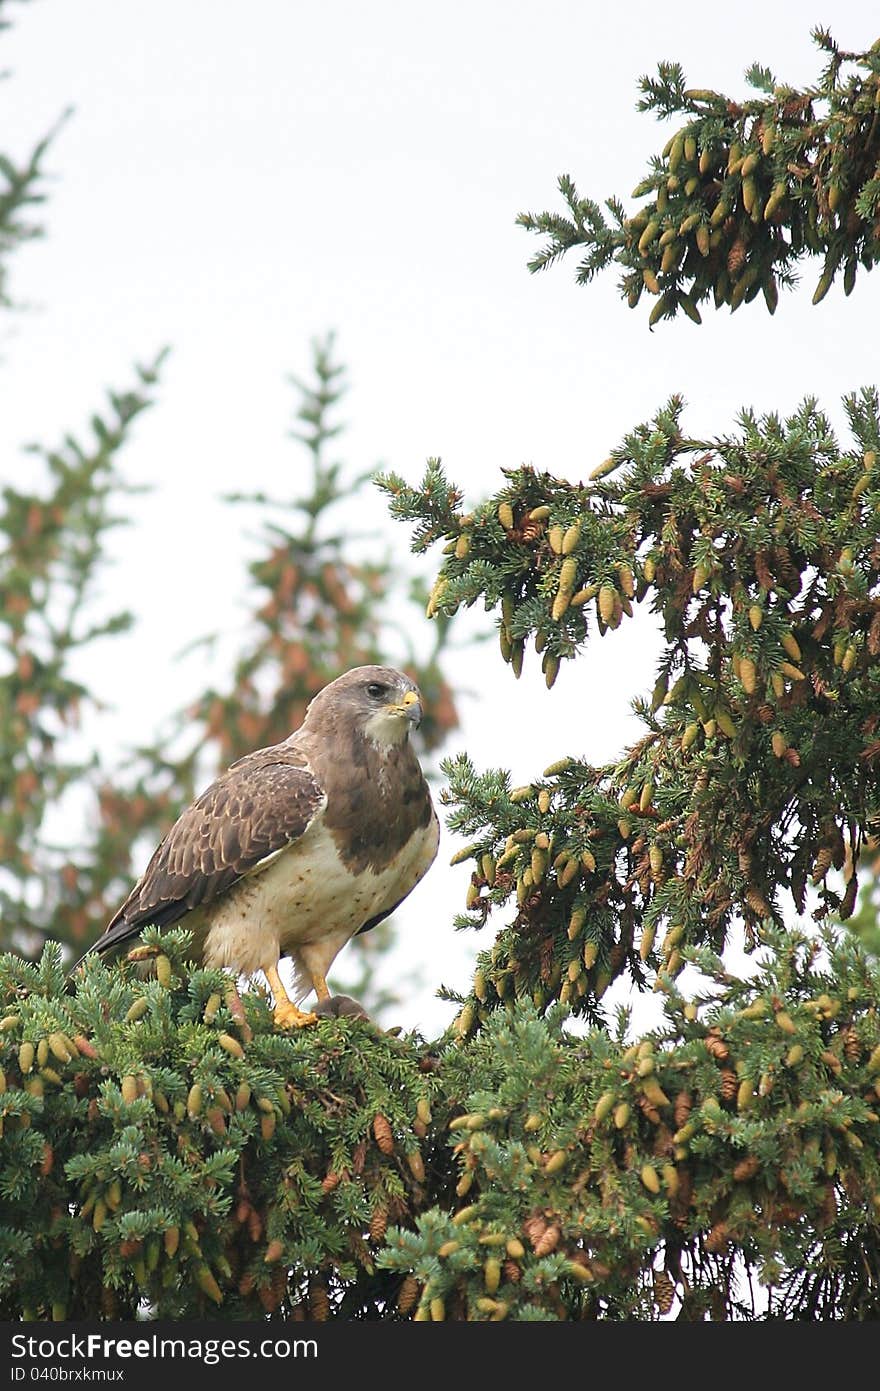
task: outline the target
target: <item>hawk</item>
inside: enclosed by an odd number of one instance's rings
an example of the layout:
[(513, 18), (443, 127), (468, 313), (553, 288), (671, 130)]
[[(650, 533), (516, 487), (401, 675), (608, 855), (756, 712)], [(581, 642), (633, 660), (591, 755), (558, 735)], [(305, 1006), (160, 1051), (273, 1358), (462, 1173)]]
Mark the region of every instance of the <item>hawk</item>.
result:
[[(361, 666), (348, 671), (322, 689), (309, 704), (302, 726), (279, 744), (250, 753), (232, 764), (184, 811), (157, 848), (143, 874), (90, 951), (103, 954), (124, 945), (151, 924), (162, 928), (179, 922), (193, 931), (193, 953), (204, 965), (249, 975), (262, 970), (274, 995), (276, 1025), (296, 1028), (316, 1020), (298, 1006), (313, 988), (320, 1006), (332, 999), (325, 979), (332, 962), (351, 937), (375, 926), (395, 910), (427, 872), (437, 853), (440, 828), (425, 778), (409, 737), (422, 715), (420, 691), (406, 675), (388, 666)], [(292, 999), (279, 976), (280, 959), (287, 955), (295, 966), (295, 986)]]

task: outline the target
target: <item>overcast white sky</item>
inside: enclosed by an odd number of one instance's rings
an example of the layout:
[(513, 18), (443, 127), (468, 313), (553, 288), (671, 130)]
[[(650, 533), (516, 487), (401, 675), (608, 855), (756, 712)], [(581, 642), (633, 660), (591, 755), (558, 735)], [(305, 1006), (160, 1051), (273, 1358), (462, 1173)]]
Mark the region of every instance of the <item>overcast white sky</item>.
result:
[[(744, 94), (743, 70), (757, 58), (793, 84), (812, 81), (820, 66), (808, 29), (826, 23), (845, 48), (867, 47), (877, 38), (875, 9), (863, 0), (838, 0), (813, 13), (791, 0), (701, 10), (632, 0), (627, 6), (447, 0), (441, 7), (406, 2), (170, 0), (33, 0), (0, 39), (0, 64), (14, 73), (0, 88), (2, 145), (22, 154), (69, 103), (76, 108), (48, 161), (56, 180), (45, 216), (48, 237), (18, 255), (11, 289), (35, 309), (0, 326), (0, 476), (21, 480), (33, 466), (19, 446), (82, 428), (106, 387), (128, 384), (130, 364), (172, 345), (157, 407), (142, 419), (123, 461), (127, 477), (154, 490), (132, 502), (132, 526), (116, 538), (111, 600), (139, 613), (137, 630), (96, 653), (87, 680), (115, 709), (105, 736), (131, 741), (198, 688), (202, 672), (174, 665), (174, 654), (197, 634), (241, 623), (244, 567), (250, 551), (240, 514), (218, 502), (220, 492), (245, 486), (290, 491), (294, 449), (285, 439), (292, 399), (285, 374), (307, 370), (309, 340), (333, 328), (351, 379), (343, 452), (357, 470), (382, 464), (417, 480), (427, 456), (438, 455), (475, 498), (497, 486), (500, 468), (524, 462), (579, 479), (675, 391), (685, 394), (692, 433), (725, 433), (741, 404), (785, 412), (814, 392), (839, 423), (839, 396), (877, 378), (878, 275), (863, 278), (849, 301), (837, 285), (817, 309), (809, 305), (817, 268), (770, 319), (759, 307), (646, 329), (646, 314), (625, 309), (612, 276), (584, 290), (573, 283), (574, 262), (535, 278), (525, 268), (538, 243), (514, 224), (518, 212), (558, 206), (556, 175), (568, 171), (586, 195), (627, 197), (666, 134), (635, 109), (638, 77), (664, 58), (681, 60), (691, 84)], [(462, 704), (465, 725), (449, 747), (469, 749), (481, 765), (505, 764), (521, 782), (563, 753), (578, 750), (597, 762), (616, 756), (634, 732), (628, 701), (652, 685), (655, 638), (647, 615), (594, 645), (548, 696), (533, 661), (517, 686), (489, 646), (457, 662), (472, 693)], [(468, 870), (442, 867), (455, 846), (448, 836), (437, 868), (399, 913), (406, 952), (424, 967), (427, 985), (401, 1009), (401, 1023), (433, 1033), (448, 1021), (451, 1008), (432, 999), (437, 979), (464, 988), (481, 938), (454, 936), (448, 922), (463, 903)], [(404, 553), (408, 538), (376, 498), (369, 512), (378, 545)]]

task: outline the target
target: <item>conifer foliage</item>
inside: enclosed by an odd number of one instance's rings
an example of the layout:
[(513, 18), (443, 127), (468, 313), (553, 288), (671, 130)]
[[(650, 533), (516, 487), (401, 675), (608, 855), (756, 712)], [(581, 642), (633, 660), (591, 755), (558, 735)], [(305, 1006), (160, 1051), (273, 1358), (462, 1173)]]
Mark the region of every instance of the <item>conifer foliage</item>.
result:
[(578, 283), (586, 283), (612, 262), (621, 268), (620, 289), (632, 309), (648, 294), (651, 326), (680, 312), (699, 324), (699, 304), (710, 298), (734, 311), (762, 294), (770, 314), (776, 311), (780, 286), (792, 286), (800, 262), (821, 259), (822, 267), (812, 300), (818, 304), (841, 272), (845, 294), (852, 292), (859, 266), (870, 271), (880, 255), (880, 41), (864, 52), (842, 51), (827, 30), (817, 29), (812, 36), (827, 60), (816, 84), (800, 90), (777, 80), (768, 69), (755, 62), (745, 76), (759, 95), (740, 101), (711, 90), (688, 87), (679, 63), (660, 63), (656, 78), (642, 78), (639, 109), (683, 120), (632, 195), (649, 201), (629, 217), (617, 197), (607, 200), (610, 223), (593, 200), (582, 197), (567, 174), (557, 181), (568, 213), (521, 214), (519, 224), (548, 239), (529, 269), (544, 269), (575, 247), (587, 248), (577, 270)]
[[(58, 943), (47, 943), (37, 963), (11, 953), (0, 959), (0, 1309), (6, 1318), (167, 1317), (412, 1320), (877, 1319), (880, 1311), (880, 970), (869, 930), (860, 938), (843, 925), (856, 907), (861, 859), (877, 813), (880, 703), (880, 419), (872, 387), (847, 399), (848, 439), (839, 441), (814, 400), (787, 419), (744, 412), (733, 430), (710, 440), (689, 438), (677, 398), (636, 429), (581, 483), (523, 467), (507, 472), (497, 493), (471, 509), (435, 460), (417, 488), (390, 474), (381, 483), (420, 552), (442, 543), (444, 555), (426, 607), (438, 625), (478, 601), (496, 615), (501, 656), (518, 678), (536, 655), (548, 687), (590, 643), (609, 642), (637, 603), (648, 601), (663, 627), (666, 649), (637, 706), (644, 733), (622, 756), (593, 768), (572, 749), (524, 786), (462, 754), (446, 762), (448, 823), (470, 842), (455, 859), (469, 867), (459, 925), (495, 929), (448, 1034), (433, 1043), (358, 1019), (325, 1019), (292, 1035), (276, 1032), (262, 994), (230, 995), (225, 976), (186, 964), (186, 931), (144, 934), (154, 974), (144, 981), (135, 958), (108, 967), (96, 960), (68, 984)], [(318, 671), (377, 639), (369, 619), (333, 631), (324, 620), (338, 584), (356, 605), (370, 585), (341, 549), (322, 549), (307, 527), (272, 532), (276, 549), (256, 571), (264, 618), (234, 680), (244, 718), (222, 726), (228, 754), (272, 722), (256, 694), (297, 676), (288, 647)], [(610, 1019), (605, 993), (613, 980), (657, 992), (662, 1021), (641, 1036), (623, 1007)], [(307, 581), (310, 602), (275, 633), (274, 595)], [(742, 927), (754, 958), (747, 980), (731, 969), (725, 948)], [(324, 356), (304, 420), (333, 397), (333, 372)], [(847, 123), (828, 132), (848, 160)]]
[(56, 945), (36, 965), (9, 954), (0, 960), (0, 1100), (3, 1130), (0, 1152), (0, 1310), (5, 1318), (195, 1318), (536, 1320), (662, 1317), (674, 1306), (682, 1319), (760, 1317), (764, 1307), (742, 1278), (743, 1267), (764, 1284), (776, 1317), (876, 1318), (880, 1211), (878, 970), (848, 938), (768, 931), (765, 965), (752, 980), (738, 982), (708, 950), (694, 954), (710, 985), (697, 1003), (667, 987), (662, 1026), (630, 1042), (627, 1015), (578, 1039), (566, 1031), (558, 1003), (543, 1018), (527, 998), (493, 1011), (471, 1039), (431, 1045), (357, 1020), (327, 1020), (292, 1035), (276, 1033), (263, 996), (251, 993), (240, 1010), (222, 973), (196, 970), (184, 962), (185, 932), (147, 935), (157, 977), (144, 983), (128, 962), (109, 970), (96, 961), (70, 994)]
[(447, 763), (450, 826), (474, 838), (467, 854), (475, 862), (464, 923), (480, 925), (510, 902), (513, 918), (481, 960), (475, 996), (461, 1023), (466, 1033), (483, 1010), (525, 991), (540, 1005), (558, 992), (575, 1010), (590, 1013), (612, 978), (628, 970), (639, 983), (647, 963), (673, 979), (684, 966), (683, 946), (705, 945), (720, 952), (733, 922), (742, 920), (752, 941), (787, 908), (804, 914), (810, 887), (818, 889), (817, 917), (854, 911), (862, 843), (878, 803), (878, 694), (880, 690), (880, 553), (876, 544), (880, 499), (878, 400), (873, 387), (845, 402), (853, 439), (841, 447), (814, 401), (787, 421), (744, 414), (737, 433), (711, 442), (685, 436), (679, 400), (632, 433), (587, 483), (575, 484), (524, 468), (512, 471), (500, 492), (467, 514), (435, 463), (417, 490), (386, 476), (394, 513), (417, 519), (417, 547), (450, 538), (430, 604), (449, 613), (480, 600), (497, 611), (501, 652), (518, 675), (531, 640), (549, 686), (593, 630), (606, 641), (642, 600), (661, 617), (667, 643), (652, 695), (639, 703), (645, 735), (615, 763), (597, 769), (570, 755), (516, 789), (502, 770), (479, 774), (466, 756)]
[(345, 1019), (291, 1036), (275, 1032), (266, 998), (248, 994), (246, 1015), (222, 972), (193, 971), (181, 963), (188, 935), (181, 931), (146, 939), (154, 947), (156, 978), (143, 983), (130, 965), (109, 971), (95, 960), (71, 996), (57, 943), (47, 945), (37, 965), (7, 954), (0, 967), (4, 1005), (18, 1011), (2, 1018), (2, 1226), (0, 1230), (0, 1306), (4, 1318), (134, 1318), (140, 1305), (165, 1318), (208, 1317), (221, 1306), (224, 1318), (260, 1318), (266, 1313), (322, 1319), (343, 1296), (353, 1315), (395, 1295), (399, 1280), (376, 1273), (376, 1252), (389, 1222), (405, 1216), (426, 1175), (417, 1115), (430, 1115), (431, 1073), (420, 1068), (418, 1048)]

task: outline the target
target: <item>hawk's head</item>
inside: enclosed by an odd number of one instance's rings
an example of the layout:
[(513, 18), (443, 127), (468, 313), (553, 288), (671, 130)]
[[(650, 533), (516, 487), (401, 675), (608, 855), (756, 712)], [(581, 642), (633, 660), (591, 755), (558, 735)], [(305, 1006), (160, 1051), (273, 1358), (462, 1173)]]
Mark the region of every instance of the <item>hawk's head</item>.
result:
[(422, 715), (420, 692), (410, 678), (394, 668), (382, 666), (362, 666), (350, 670), (322, 689), (309, 705), (304, 726), (335, 718), (354, 725), (359, 732), (378, 746), (399, 745), (407, 739), (411, 730), (420, 723)]

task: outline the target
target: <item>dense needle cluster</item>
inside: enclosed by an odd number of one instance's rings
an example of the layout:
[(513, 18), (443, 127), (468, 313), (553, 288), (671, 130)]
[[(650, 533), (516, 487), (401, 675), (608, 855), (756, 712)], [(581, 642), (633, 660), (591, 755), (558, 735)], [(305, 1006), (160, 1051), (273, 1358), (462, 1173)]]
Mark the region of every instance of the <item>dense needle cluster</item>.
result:
[(729, 305), (732, 311), (762, 295), (771, 315), (776, 310), (780, 286), (794, 285), (800, 262), (820, 259), (822, 267), (812, 300), (818, 304), (841, 273), (845, 294), (851, 294), (859, 266), (870, 271), (880, 255), (880, 41), (865, 52), (843, 52), (826, 30), (817, 29), (813, 37), (828, 59), (816, 85), (800, 89), (778, 82), (769, 70), (755, 63), (746, 76), (759, 95), (743, 102), (707, 89), (689, 88), (678, 63), (660, 63), (657, 78), (642, 78), (640, 109), (683, 120), (632, 195), (649, 201), (628, 217), (618, 198), (608, 199), (609, 223), (595, 201), (580, 196), (569, 175), (558, 180), (568, 213), (521, 214), (519, 224), (548, 239), (529, 267), (534, 271), (547, 267), (573, 248), (587, 248), (576, 274), (582, 284), (613, 263), (621, 268), (620, 289), (632, 309), (647, 295), (650, 326), (680, 312), (699, 324), (701, 303), (711, 298), (716, 308)]

